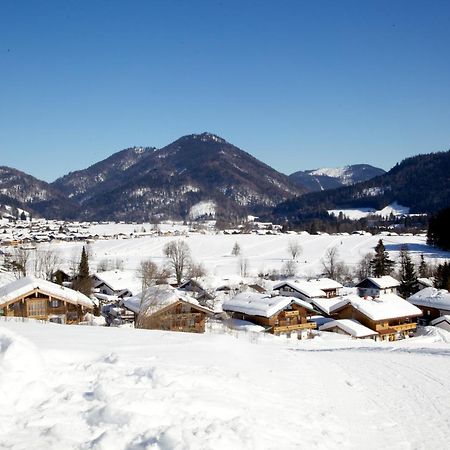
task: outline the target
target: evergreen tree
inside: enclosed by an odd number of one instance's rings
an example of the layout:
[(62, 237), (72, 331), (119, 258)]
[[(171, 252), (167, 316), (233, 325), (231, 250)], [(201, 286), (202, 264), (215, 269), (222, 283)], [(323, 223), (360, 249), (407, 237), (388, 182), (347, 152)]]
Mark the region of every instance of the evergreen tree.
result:
[(423, 278), (427, 278), (429, 275), (429, 269), (428, 265), (425, 260), (423, 253), (421, 254), (421, 258), (418, 270), (419, 276), (419, 277)]
[(73, 288), (89, 297), (92, 292), (92, 281), (89, 274), (89, 266), (88, 255), (84, 246), (83, 245), (77, 276), (73, 284)]
[(439, 289), (445, 289), (450, 290), (450, 263), (446, 262), (442, 264), (439, 264), (436, 271), (435, 280), (435, 287)]
[(450, 250), (450, 234), (448, 230), (450, 229), (450, 207), (442, 210), (434, 216), (430, 218), (427, 236), (427, 243), (434, 246), (439, 247), (445, 250)]
[(381, 238), (375, 248), (375, 255), (370, 264), (372, 269), (373, 275), (376, 277), (380, 277), (386, 275), (390, 275), (394, 264), (394, 262), (390, 259), (382, 241)]
[(409, 297), (414, 291), (414, 286), (417, 280), (415, 269), (410, 257), (409, 252), (408, 246), (406, 244), (401, 246), (400, 253), (400, 284), (399, 291), (401, 295), (405, 298)]

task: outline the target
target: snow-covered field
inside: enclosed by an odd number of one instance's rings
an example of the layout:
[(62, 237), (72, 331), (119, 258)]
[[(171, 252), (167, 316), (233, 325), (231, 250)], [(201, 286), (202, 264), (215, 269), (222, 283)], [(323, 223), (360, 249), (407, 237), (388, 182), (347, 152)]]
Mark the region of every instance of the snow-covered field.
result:
[(376, 343), (372, 341), (355, 341), (329, 334), (309, 341), (299, 341), (242, 333), (227, 334), (209, 333), (199, 335), (118, 328), (87, 327), (0, 321), (0, 448), (21, 450), (38, 449), (227, 449), (428, 449), (447, 448), (450, 437), (450, 345), (450, 334), (435, 330), (428, 335), (394, 343)]
[[(135, 272), (141, 260), (150, 258), (159, 264), (164, 264), (166, 260), (163, 254), (164, 245), (174, 239), (185, 239), (189, 246), (194, 260), (203, 264), (209, 275), (222, 277), (240, 274), (239, 258), (247, 260), (248, 272), (255, 276), (259, 273), (268, 273), (271, 269), (280, 270), (284, 262), (291, 258), (288, 249), (289, 242), (296, 239), (302, 247), (302, 254), (298, 257), (297, 270), (299, 276), (317, 276), (323, 270), (321, 261), (327, 250), (333, 247), (338, 247), (338, 257), (353, 268), (364, 254), (372, 251), (381, 237), (393, 260), (397, 257), (401, 244), (408, 244), (413, 259), (418, 261), (422, 252), (428, 260), (438, 261), (450, 257), (449, 252), (443, 252), (426, 245), (426, 238), (422, 236), (393, 236), (349, 235), (345, 236), (331, 235), (259, 235), (251, 234), (223, 235), (190, 233), (187, 237), (163, 236), (157, 237), (147, 236), (131, 239), (118, 239), (100, 240), (90, 244), (90, 264), (93, 271), (101, 260), (107, 259), (123, 261), (123, 269)], [(49, 248), (58, 252), (67, 269), (70, 265), (70, 261), (79, 258), (83, 243), (79, 242), (70, 243), (62, 242), (49, 244), (40, 244), (44, 248)], [(136, 229), (136, 225), (98, 225), (91, 228), (94, 233), (124, 233), (128, 235)], [(231, 255), (235, 241), (241, 248), (241, 257), (236, 257)]]

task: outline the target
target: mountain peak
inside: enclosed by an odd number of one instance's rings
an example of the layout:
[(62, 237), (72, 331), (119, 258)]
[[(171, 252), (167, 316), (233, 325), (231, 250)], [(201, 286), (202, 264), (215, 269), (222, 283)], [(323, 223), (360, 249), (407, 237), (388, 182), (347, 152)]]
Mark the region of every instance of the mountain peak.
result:
[(185, 136), (181, 139), (186, 139), (199, 140), (203, 142), (215, 142), (224, 144), (228, 142), (227, 141), (219, 136), (212, 133), (206, 132), (202, 132), (204, 133), (197, 134), (193, 134)]

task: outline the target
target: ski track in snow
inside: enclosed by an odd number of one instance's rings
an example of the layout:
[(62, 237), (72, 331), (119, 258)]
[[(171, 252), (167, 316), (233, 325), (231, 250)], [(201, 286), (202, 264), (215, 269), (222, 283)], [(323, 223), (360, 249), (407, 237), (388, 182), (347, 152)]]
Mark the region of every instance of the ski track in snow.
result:
[(6, 322), (0, 322), (0, 386), (2, 398), (6, 400), (0, 411), (0, 448), (17, 450), (40, 449), (277, 449), (362, 449), (396, 448), (405, 449), (446, 448), (450, 434), (450, 403), (447, 398), (450, 387), (450, 349), (447, 343), (421, 337), (391, 344), (346, 340), (348, 339), (299, 341), (242, 333), (193, 335), (139, 330)]

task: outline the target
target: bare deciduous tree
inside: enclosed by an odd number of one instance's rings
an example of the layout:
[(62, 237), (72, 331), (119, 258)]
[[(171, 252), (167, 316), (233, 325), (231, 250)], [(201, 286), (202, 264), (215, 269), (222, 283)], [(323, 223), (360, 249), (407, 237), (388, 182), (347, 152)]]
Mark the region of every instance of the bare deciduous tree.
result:
[(368, 253), (363, 256), (362, 256), (357, 265), (355, 271), (355, 276), (358, 280), (362, 280), (372, 275), (372, 267), (371, 262), (373, 258), (373, 254), (372, 253)]
[(142, 287), (143, 292), (151, 286), (156, 284), (165, 282), (169, 276), (169, 271), (165, 268), (159, 268), (152, 260), (148, 259), (141, 262), (137, 270), (137, 276), (141, 279)]
[(20, 249), (15, 249), (12, 255), (8, 257), (5, 261), (5, 265), (7, 269), (13, 272), (15, 278), (19, 279), (27, 276), (29, 269), (30, 262), (30, 258), (31, 254), (28, 250)]
[(235, 256), (239, 256), (241, 253), (241, 248), (237, 241), (235, 243), (232, 249), (232, 255)]
[(50, 281), (52, 280), (54, 272), (58, 269), (61, 263), (61, 260), (58, 254), (52, 250), (40, 250), (36, 251), (34, 262), (34, 275), (40, 278), (43, 278)]
[(339, 258), (339, 253), (337, 247), (333, 247), (328, 249), (327, 250), (324, 257), (322, 259), (323, 275), (339, 282), (345, 282), (350, 276), (349, 270), (345, 264)]
[(249, 264), (247, 259), (245, 258), (240, 257), (239, 260), (238, 266), (239, 272), (242, 277), (246, 277), (248, 276), (248, 272)]
[(302, 253), (302, 248), (298, 240), (290, 239), (288, 243), (287, 249), (293, 260), (296, 260), (298, 256)]
[(188, 271), (188, 277), (191, 278), (200, 278), (206, 275), (206, 271), (204, 267), (201, 263), (196, 263), (191, 261)]
[(184, 277), (189, 266), (191, 261), (191, 256), (190, 249), (188, 245), (185, 241), (181, 240), (175, 240), (177, 241), (172, 241), (166, 244), (163, 249), (164, 253), (169, 260), (169, 263), (175, 274), (176, 279), (178, 286)]
[(287, 260), (283, 265), (281, 271), (282, 275), (286, 277), (295, 277), (297, 272), (297, 266), (294, 260)]
[(98, 272), (102, 272), (112, 270), (122, 270), (124, 269), (124, 265), (123, 260), (118, 258), (114, 259), (103, 258), (97, 265), (97, 270)]

